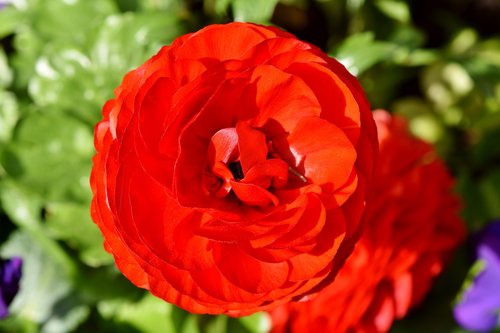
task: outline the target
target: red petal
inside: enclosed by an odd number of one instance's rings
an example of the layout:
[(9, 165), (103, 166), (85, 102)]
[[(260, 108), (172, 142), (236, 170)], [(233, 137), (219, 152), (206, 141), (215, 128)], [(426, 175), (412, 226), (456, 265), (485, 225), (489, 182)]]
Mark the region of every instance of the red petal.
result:
[(287, 263), (264, 263), (253, 258), (241, 250), (236, 246), (227, 244), (217, 249), (214, 253), (214, 258), (221, 273), (237, 286), (249, 292), (261, 293), (270, 291), (281, 287), (287, 280), (289, 272), (289, 268)]
[(192, 274), (194, 280), (200, 288), (210, 295), (212, 295), (218, 299), (233, 303), (240, 303), (259, 302), (265, 294), (263, 293), (250, 292), (239, 287), (238, 287), (231, 282), (223, 275), (221, 273), (217, 267), (211, 267), (213, 268), (197, 271), (193, 271)]
[(406, 314), (411, 306), (413, 290), (413, 278), (411, 272), (407, 271), (402, 274), (396, 278), (393, 282), (395, 310), (397, 318), (403, 318)]
[(276, 67), (267, 65), (262, 65), (255, 68), (252, 74), (251, 83), (255, 84), (255, 95), (254, 99), (259, 112), (252, 121), (252, 126), (265, 128), (267, 136), (274, 136), (277, 131), (276, 126), (281, 132), (285, 131), (289, 132), (294, 128), (299, 120), (305, 117), (318, 116), (321, 111), (321, 107), (316, 98), (313, 91), (299, 78), (284, 72)]
[(240, 180), (245, 183), (250, 183), (258, 185), (264, 188), (268, 188), (272, 185), (274, 188), (280, 188), (285, 186), (287, 182), (289, 169), (287, 163), (280, 159), (269, 159), (257, 163), (251, 167), (245, 175), (245, 179)]
[[(286, 68), (286, 65), (275, 60), (277, 57), (281, 57), (285, 54), (290, 58), (289, 62), (295, 62), (300, 61), (309, 62), (315, 60), (322, 59), (308, 51), (304, 52), (299, 52), (302, 50), (307, 50), (311, 49), (311, 45), (296, 39), (278, 37), (264, 40), (248, 51), (246, 57), (251, 63), (256, 65), (263, 64), (271, 64), (278, 68)], [(295, 56), (296, 55), (303, 56), (302, 60)]]
[(233, 161), (237, 159), (238, 155), (238, 135), (235, 128), (224, 128), (218, 131), (213, 135), (211, 139), (211, 143), (208, 148), (207, 159), (208, 165), (213, 166), (216, 162), (220, 161), (227, 164), (229, 161)]
[(208, 62), (211, 61), (221, 62), (232, 59), (242, 59), (246, 51), (254, 47), (255, 45), (268, 38), (276, 36), (276, 32), (272, 29), (262, 26), (238, 23), (233, 23), (229, 25), (211, 25), (189, 36), (183, 40), (183, 44), (177, 49), (176, 56), (178, 59), (187, 58), (194, 58), (203, 59)]
[(360, 134), (361, 121), (360, 120), (360, 107), (358, 102), (346, 84), (329, 68), (322, 64), (314, 63), (294, 63), (286, 71), (301, 78), (312, 90), (321, 105), (321, 118), (333, 123), (343, 131), (354, 146), (356, 144)]
[[(240, 79), (224, 81), (212, 95), (202, 108), (197, 110), (196, 116), (185, 124), (182, 131), (177, 138), (180, 149), (175, 168), (175, 187), (178, 199), (181, 205), (194, 207), (210, 207), (217, 204), (224, 204), (219, 199), (215, 199), (203, 191), (202, 187), (203, 183), (203, 176), (206, 170), (207, 156), (213, 135), (222, 128), (229, 128), (235, 126), (234, 113), (239, 103), (239, 98), (241, 93), (245, 86)], [(175, 139), (171, 136), (171, 140)]]
[(286, 246), (291, 247), (302, 244), (303, 243), (318, 235), (324, 227), (326, 220), (326, 211), (321, 201), (317, 195), (311, 194), (306, 196), (307, 200), (304, 212), (300, 219), (292, 230), (291, 230), (271, 244), (270, 247), (274, 248), (278, 248)]
[(279, 204), (278, 198), (265, 189), (259, 186), (252, 184), (247, 184), (235, 181), (231, 181), (231, 186), (233, 190), (236, 195), (244, 204), (252, 206), (256, 206), (265, 207), (272, 204), (276, 206)]
[(345, 236), (346, 221), (340, 208), (336, 210), (329, 211), (329, 219), (327, 220), (323, 229), (317, 237), (317, 246), (310, 252), (297, 255), (289, 260), (292, 266), (292, 270), (289, 279), (293, 281), (302, 281), (313, 277), (330, 263), (337, 252)]
[(307, 178), (314, 184), (322, 185), (322, 188), (330, 193), (332, 193), (345, 184), (349, 178), (354, 167), (354, 163), (356, 160), (356, 151), (351, 143), (348, 139), (343, 131), (333, 124), (325, 120), (314, 117), (302, 118), (290, 135), (286, 139), (282, 138), (275, 141), (276, 150), (290, 165)]
[(240, 156), (240, 161), (244, 176), (248, 171), (248, 170), (258, 163), (266, 160), (268, 152), (265, 134), (258, 130), (252, 128), (247, 122), (239, 121), (236, 125), (236, 131), (238, 135), (238, 144)]

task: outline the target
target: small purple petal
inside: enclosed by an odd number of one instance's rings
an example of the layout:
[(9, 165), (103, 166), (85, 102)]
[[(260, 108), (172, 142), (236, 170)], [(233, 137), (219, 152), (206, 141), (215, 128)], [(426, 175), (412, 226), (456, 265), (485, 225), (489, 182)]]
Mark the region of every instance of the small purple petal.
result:
[(22, 273), (22, 259), (18, 257), (14, 257), (7, 260), (0, 260), (0, 319), (6, 317), (8, 314), (8, 307), (17, 293), (19, 289), (19, 284)]
[(465, 328), (480, 332), (487, 332), (494, 328), (497, 324), (500, 307), (500, 296), (499, 291), (500, 277), (500, 273), (487, 267), (475, 278), (471, 287), (464, 293), (462, 301), (456, 305), (454, 312), (456, 320)]
[(476, 251), (477, 259), (484, 263), (484, 268), (474, 279), (471, 285), (463, 294), (460, 302), (454, 307), (454, 314), (457, 321), (464, 328), (478, 332), (487, 332), (493, 329), (499, 324), (500, 318), (500, 221), (496, 221), (491, 223), (482, 231), (477, 235), (476, 242), (477, 240)]

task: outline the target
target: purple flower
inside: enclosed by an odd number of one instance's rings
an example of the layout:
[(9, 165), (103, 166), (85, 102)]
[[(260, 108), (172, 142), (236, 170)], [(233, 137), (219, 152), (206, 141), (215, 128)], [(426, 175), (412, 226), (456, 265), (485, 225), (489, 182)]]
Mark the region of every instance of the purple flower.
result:
[(479, 273), (474, 278), (470, 286), (465, 290), (459, 303), (455, 306), (454, 313), (456, 319), (461, 326), (469, 330), (480, 332), (487, 332), (493, 329), (500, 324), (500, 221), (496, 221), (488, 225), (478, 236), (478, 244), (476, 250), (477, 257), (483, 267)]
[(19, 283), (22, 273), (22, 259), (18, 257), (14, 257), (6, 260), (0, 260), (0, 320), (8, 315), (8, 307), (17, 293), (19, 289)]

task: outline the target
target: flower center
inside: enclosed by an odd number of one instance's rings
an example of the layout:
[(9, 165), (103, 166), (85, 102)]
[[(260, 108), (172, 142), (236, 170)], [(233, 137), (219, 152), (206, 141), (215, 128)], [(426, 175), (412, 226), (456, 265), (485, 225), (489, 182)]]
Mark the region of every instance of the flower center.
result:
[[(290, 169), (287, 163), (269, 151), (270, 143), (263, 132), (252, 127), (244, 121), (239, 121), (234, 128), (225, 128), (218, 131), (212, 136), (207, 156), (207, 162), (204, 180), (204, 188), (211, 195), (221, 198), (225, 197), (234, 198), (247, 205), (263, 207), (270, 205), (278, 205), (279, 201), (272, 190), (285, 187), (288, 181), (289, 172), (293, 174), (298, 174), (296, 171)], [(301, 180), (306, 179), (299, 174)]]
[(243, 171), (241, 165), (242, 164), (238, 161), (234, 162), (232, 162), (228, 164), (228, 167), (232, 174), (235, 180), (238, 181), (242, 180), (244, 177)]

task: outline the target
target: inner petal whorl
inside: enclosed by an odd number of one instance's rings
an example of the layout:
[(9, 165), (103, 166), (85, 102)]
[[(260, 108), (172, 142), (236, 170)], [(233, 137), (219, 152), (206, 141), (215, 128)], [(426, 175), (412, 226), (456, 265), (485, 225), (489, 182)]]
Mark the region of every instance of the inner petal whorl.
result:
[(231, 192), (242, 203), (253, 206), (279, 205), (279, 200), (272, 192), (272, 188), (280, 188), (285, 187), (288, 180), (288, 166), (285, 161), (269, 155), (268, 142), (264, 133), (260, 130), (252, 127), (247, 122), (239, 121), (234, 128), (225, 128), (218, 131), (212, 136), (207, 154), (207, 163), (203, 186), (208, 194), (221, 198), (228, 196)]

